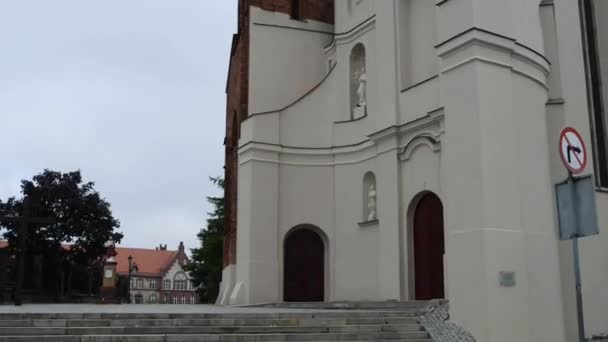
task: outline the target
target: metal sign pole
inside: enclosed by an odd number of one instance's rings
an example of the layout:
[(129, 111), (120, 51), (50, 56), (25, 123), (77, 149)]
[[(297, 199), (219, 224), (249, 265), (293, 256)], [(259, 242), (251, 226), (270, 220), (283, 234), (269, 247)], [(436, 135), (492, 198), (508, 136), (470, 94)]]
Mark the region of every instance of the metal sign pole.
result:
[(591, 176), (575, 177), (573, 175), (582, 173), (586, 167), (588, 158), (586, 146), (580, 133), (572, 127), (565, 127), (560, 134), (559, 150), (561, 159), (568, 171), (568, 177), (566, 181), (556, 185), (557, 193), (560, 239), (565, 240), (572, 239), (576, 298), (579, 342), (585, 342), (585, 336), (584, 317), (580, 267), (579, 238), (599, 234), (599, 226), (597, 220), (595, 197), (595, 191)]
[(579, 254), (578, 237), (574, 237), (573, 240), (574, 267), (575, 277), (576, 297), (577, 307), (578, 325), (579, 341), (581, 342), (585, 342), (584, 317), (582, 295), (581, 282), (580, 267)]
[[(577, 312), (578, 328), (579, 342), (585, 342), (584, 317), (581, 282), (580, 265), (579, 245), (578, 243), (580, 227), (577, 226), (572, 240), (574, 264), (575, 282), (576, 298)], [(568, 184), (571, 188), (572, 203), (576, 204), (579, 200), (575, 190), (575, 179), (572, 172), (568, 171)], [(579, 214), (577, 210), (573, 210), (574, 222), (579, 222), (578, 217)], [(573, 207), (576, 208), (577, 204)]]

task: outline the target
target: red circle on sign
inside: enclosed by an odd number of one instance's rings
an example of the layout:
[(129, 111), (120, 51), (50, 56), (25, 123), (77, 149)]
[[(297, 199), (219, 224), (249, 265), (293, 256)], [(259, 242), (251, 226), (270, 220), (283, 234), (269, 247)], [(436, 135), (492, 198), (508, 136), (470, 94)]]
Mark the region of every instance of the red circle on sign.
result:
[[(587, 163), (587, 154), (586, 147), (581, 135), (574, 128), (570, 127), (565, 127), (562, 131), (560, 135), (559, 144), (560, 156), (564, 165), (574, 174), (578, 174), (584, 171), (586, 167)], [(572, 166), (567, 157), (564, 153), (562, 146), (564, 139), (568, 144), (568, 145), (572, 146), (571, 142), (568, 139), (566, 134), (571, 133), (579, 140), (582, 150), (582, 160), (579, 159), (578, 154), (573, 154), (578, 161), (581, 166), (577, 168)]]

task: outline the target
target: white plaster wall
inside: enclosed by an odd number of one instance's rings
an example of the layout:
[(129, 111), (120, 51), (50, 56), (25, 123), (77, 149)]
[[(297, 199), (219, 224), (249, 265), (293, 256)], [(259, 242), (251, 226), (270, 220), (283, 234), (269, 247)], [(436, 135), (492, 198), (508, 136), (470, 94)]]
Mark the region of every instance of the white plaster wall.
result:
[[(339, 100), (332, 96), (331, 88), (329, 86), (336, 83), (327, 80), (322, 83), (309, 95), (288, 109), (280, 112), (279, 117), (279, 139), (281, 145), (297, 147), (324, 147), (331, 146), (332, 138), (331, 132), (334, 119), (334, 114), (331, 110), (337, 107), (335, 103)], [(329, 77), (333, 81), (336, 75), (333, 72)], [(295, 131), (289, 127), (300, 127)], [(318, 81), (322, 81), (320, 77)]]
[(441, 107), (440, 96), (440, 81), (438, 77), (405, 91), (400, 92), (399, 98), (400, 104), (399, 123), (402, 124), (410, 122), (425, 116), (430, 112), (435, 110)]
[(339, 0), (335, 2), (335, 32), (339, 34), (349, 31), (362, 22), (375, 14), (375, 6), (378, 1), (374, 0)]
[(423, 0), (401, 0), (399, 3), (399, 34), (401, 81), (401, 88), (405, 89), (438, 73), (438, 60), (435, 52), (436, 38), (436, 22), (435, 5), (433, 1)]
[[(281, 293), (283, 288), (283, 243), (288, 232), (297, 226), (307, 224), (315, 226), (321, 230), (329, 240), (329, 245), (325, 255), (327, 266), (333, 265), (332, 257), (335, 252), (331, 244), (335, 240), (334, 219), (333, 170), (331, 166), (309, 166), (287, 165), (279, 166), (279, 182), (280, 192), (278, 201), (279, 209), (279, 229), (276, 238), (276, 247), (280, 254), (279, 282)], [(326, 272), (326, 296), (329, 300), (331, 291), (329, 287), (331, 281), (327, 277), (330, 272)]]
[(231, 304), (274, 302), (279, 301), (279, 278), (278, 219), (278, 205), (279, 198), (278, 189), (279, 173), (278, 166), (262, 156), (253, 155), (239, 157), (238, 190), (238, 206), (237, 221), (239, 225), (237, 237), (237, 281), (230, 300)]
[[(361, 163), (345, 165), (339, 165), (335, 167), (335, 222), (336, 227), (334, 247), (335, 251), (335, 285), (336, 291), (335, 296), (336, 300), (356, 300), (377, 299), (379, 294), (379, 286), (378, 259), (379, 249), (378, 240), (380, 227), (376, 225), (361, 227), (357, 224), (364, 221), (362, 211), (364, 198), (362, 198), (363, 188), (363, 176), (369, 171), (376, 172), (375, 163), (372, 159)], [(378, 209), (382, 206), (383, 193), (378, 188)], [(383, 181), (376, 176), (377, 187)], [(378, 220), (382, 225), (382, 217), (378, 216)]]
[[(323, 76), (327, 69), (327, 61), (323, 49), (330, 41), (333, 30), (332, 25), (311, 21), (303, 22), (290, 19), (289, 15), (277, 12), (264, 11), (256, 7), (251, 7), (250, 40), (250, 69), (249, 98), (249, 113), (256, 113), (276, 110), (284, 107), (295, 100), (315, 85)], [(321, 33), (313, 31), (327, 32)]]

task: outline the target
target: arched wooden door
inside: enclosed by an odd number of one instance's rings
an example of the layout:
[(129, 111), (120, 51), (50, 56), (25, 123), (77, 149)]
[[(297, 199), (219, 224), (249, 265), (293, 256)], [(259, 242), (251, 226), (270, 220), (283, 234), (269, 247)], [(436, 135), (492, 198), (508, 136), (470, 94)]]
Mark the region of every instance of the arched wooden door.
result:
[(284, 301), (289, 302), (319, 302), (324, 301), (325, 275), (324, 265), (325, 261), (324, 251), (325, 251), (323, 240), (316, 232), (310, 229), (299, 229), (288, 235), (284, 244)]
[(445, 297), (444, 292), (444, 279), (443, 258), (445, 250), (444, 245), (443, 208), (441, 201), (435, 194), (430, 193), (423, 196), (417, 205), (414, 215), (414, 237), (415, 299), (419, 300), (440, 299)]

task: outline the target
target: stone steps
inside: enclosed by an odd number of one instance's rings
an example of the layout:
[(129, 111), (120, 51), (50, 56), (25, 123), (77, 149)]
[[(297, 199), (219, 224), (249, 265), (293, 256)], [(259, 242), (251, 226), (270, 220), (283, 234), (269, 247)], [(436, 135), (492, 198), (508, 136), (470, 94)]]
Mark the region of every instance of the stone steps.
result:
[(261, 335), (246, 336), (230, 335), (225, 338), (214, 335), (207, 336), (199, 335), (115, 335), (113, 336), (40, 336), (35, 340), (30, 337), (18, 336), (0, 336), (0, 342), (29, 342), (33, 341), (38, 342), (235, 342), (266, 341), (278, 342), (297, 341), (332, 342), (338, 341), (343, 342), (360, 342), (364, 341), (383, 342), (434, 342), (429, 338), (381, 339), (317, 339), (323, 337), (315, 336), (310, 336), (310, 339), (298, 340), (293, 338), (293, 336), (259, 336)]
[(313, 341), (318, 342), (327, 341), (376, 341), (431, 342), (430, 337), (419, 322), (418, 317), (426, 312), (426, 304), (413, 302), (384, 304), (374, 303), (369, 305), (348, 303), (322, 303), (266, 306), (262, 307), (228, 308), (221, 312), (181, 313), (115, 313), (109, 312), (87, 313), (0, 313), (0, 342), (156, 342), (214, 342)]
[(419, 320), (415, 317), (390, 317), (380, 318), (332, 318), (316, 319), (312, 318), (298, 319), (183, 319), (136, 319), (124, 320), (102, 319), (68, 320), (64, 319), (50, 320), (49, 319), (43, 320), (36, 319), (30, 320), (0, 320), (0, 327), (14, 327), (18, 328), (29, 327), (61, 327), (65, 328), (76, 327), (114, 327), (118, 326), (127, 327), (133, 326), (144, 327), (150, 327), (161, 326), (165, 327), (180, 326), (291, 326), (310, 326), (321, 325), (325, 326), (348, 325), (402, 324), (417, 324)]
[(339, 310), (315, 311), (307, 310), (301, 311), (269, 312), (253, 312), (253, 311), (237, 313), (190, 313), (186, 314), (176, 313), (30, 313), (26, 314), (22, 313), (0, 313), (0, 321), (5, 320), (87, 320), (91, 319), (106, 320), (145, 319), (237, 319), (293, 319), (316, 318), (376, 318), (399, 317), (418, 317), (423, 310), (390, 310), (386, 311), (382, 310)]
[(429, 304), (437, 304), (444, 303), (446, 300), (435, 300), (431, 301), (408, 301), (404, 302), (396, 301), (386, 301), (380, 302), (370, 301), (352, 302), (348, 301), (340, 302), (306, 302), (296, 303), (288, 302), (248, 305), (240, 306), (246, 308), (253, 308), (257, 307), (266, 308), (279, 308), (302, 309), (321, 309), (325, 310), (338, 309), (355, 310), (359, 309), (366, 310), (401, 310), (412, 309), (416, 310), (423, 309), (429, 306)]
[(133, 334), (245, 334), (274, 333), (347, 333), (370, 332), (399, 332), (422, 331), (420, 324), (404, 324), (402, 325), (353, 325), (331, 326), (219, 326), (165, 326), (143, 327), (136, 326), (90, 327), (73, 327), (69, 328), (61, 327), (30, 327), (26, 329), (19, 327), (6, 327), (0, 328), (0, 336), (7, 335), (110, 335)]

